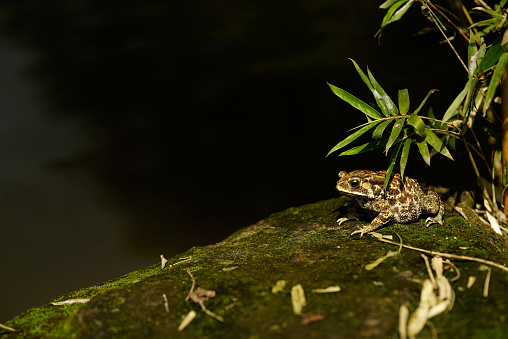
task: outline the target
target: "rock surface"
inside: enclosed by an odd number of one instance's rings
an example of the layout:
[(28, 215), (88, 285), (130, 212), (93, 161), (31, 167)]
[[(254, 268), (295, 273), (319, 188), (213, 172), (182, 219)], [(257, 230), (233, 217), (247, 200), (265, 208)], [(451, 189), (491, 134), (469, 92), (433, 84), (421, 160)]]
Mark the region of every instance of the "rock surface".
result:
[[(349, 198), (342, 197), (286, 210), (238, 231), (220, 243), (191, 250), (170, 260), (163, 270), (158, 264), (105, 283), (65, 295), (51, 302), (90, 297), (90, 302), (55, 306), (49, 302), (27, 311), (6, 323), (17, 332), (0, 330), (0, 338), (72, 337), (77, 338), (382, 338), (398, 338), (399, 310), (402, 304), (408, 306), (411, 317), (419, 305), (422, 283), (429, 275), (420, 252), (402, 248), (399, 254), (388, 257), (372, 270), (365, 267), (391, 252), (398, 251), (400, 247), (381, 242), (372, 236), (350, 237), (350, 233), (365, 222), (347, 222), (339, 227), (336, 222), (340, 207), (350, 202)], [(508, 272), (472, 261), (452, 259), (453, 265), (445, 265), (444, 275), (451, 283), (456, 299), (452, 309), (432, 318), (418, 337), (431, 337), (431, 332), (436, 331), (440, 338), (508, 338)], [(425, 227), (424, 219), (412, 224), (392, 224), (380, 229), (380, 233), (394, 235), (394, 242), (399, 242), (424, 249), (486, 259), (504, 265), (508, 264), (507, 238), (499, 236), (479, 221), (474, 212), (465, 206), (469, 221), (447, 212), (444, 224)], [(302, 285), (306, 300), (301, 314), (296, 315), (293, 308), (291, 290), (296, 285)], [(196, 312), (195, 318), (184, 329), (178, 329), (182, 321), (192, 310)], [(486, 275), (490, 277), (488, 296), (484, 296)], [(271, 291), (278, 281), (285, 281), (278, 291)], [(325, 294), (312, 291), (329, 287), (334, 287)], [(196, 291), (199, 286), (206, 296), (199, 297)], [(191, 288), (195, 293), (186, 301)], [(453, 281), (458, 269), (461, 277)]]

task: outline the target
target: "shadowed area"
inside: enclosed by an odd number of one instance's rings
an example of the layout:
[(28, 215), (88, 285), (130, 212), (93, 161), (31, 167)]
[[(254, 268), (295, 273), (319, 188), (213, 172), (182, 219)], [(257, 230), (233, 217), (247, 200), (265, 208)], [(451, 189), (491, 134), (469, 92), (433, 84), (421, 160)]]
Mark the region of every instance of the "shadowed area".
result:
[[(408, 87), (415, 106), (432, 87), (442, 90), (428, 102), (445, 107), (460, 89), (452, 82), (462, 70), (446, 47), (437, 43), (439, 36), (414, 37), (410, 35), (427, 24), (418, 12), (385, 33), (380, 47), (373, 37), (384, 13), (369, 1), (320, 1), (253, 3), (191, 1), (179, 2), (155, 1), (32, 1), (3, 1), (0, 8), (2, 38), (9, 42), (3, 49), (20, 55), (5, 60), (6, 73), (12, 63), (22, 60), (12, 78), (22, 77), (30, 89), (16, 91), (11, 82), (4, 85), (5, 100), (19, 98), (16, 108), (6, 110), (0, 128), (0, 137), (5, 138), (2, 162), (20, 167), (6, 173), (2, 192), (33, 192), (13, 201), (12, 208), (6, 201), (0, 208), (8, 210), (0, 219), (9, 237), (16, 240), (1, 250), (8, 278), (3, 289), (10, 316), (61, 292), (75, 289), (157, 261), (160, 253), (172, 256), (193, 246), (215, 243), (237, 229), (285, 208), (337, 196), (334, 188), (338, 171), (360, 168), (384, 169), (388, 160), (379, 152), (352, 158), (324, 158), (329, 149), (344, 137), (346, 131), (365, 120), (363, 116), (329, 92), (326, 80), (367, 100), (372, 98), (347, 58), (353, 58), (364, 68), (368, 65), (389, 94), (396, 98), (396, 90)], [(18, 286), (28, 289), (29, 283), (18, 285), (28, 276), (22, 264), (37, 255), (37, 270), (45, 282), (28, 302), (6, 296), (19, 294)], [(416, 158), (408, 167), (409, 176), (441, 181), (440, 164), (449, 165), (448, 160), (435, 158), (436, 167), (417, 173), (421, 160)], [(29, 115), (18, 130), (10, 127), (23, 112)], [(23, 159), (24, 150), (32, 163), (5, 160), (10, 156)], [(33, 181), (27, 181), (28, 169), (36, 171)], [(28, 143), (12, 143), (11, 132), (19, 139)], [(33, 212), (40, 209), (49, 217), (39, 217)], [(54, 268), (62, 275), (55, 279)], [(90, 268), (82, 275), (82, 265)], [(451, 174), (449, 180), (461, 181)]]

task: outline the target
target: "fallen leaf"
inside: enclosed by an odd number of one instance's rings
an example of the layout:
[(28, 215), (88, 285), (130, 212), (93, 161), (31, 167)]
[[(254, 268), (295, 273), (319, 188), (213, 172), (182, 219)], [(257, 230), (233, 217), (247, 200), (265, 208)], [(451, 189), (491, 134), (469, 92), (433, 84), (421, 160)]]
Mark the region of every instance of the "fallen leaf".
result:
[(314, 322), (323, 321), (325, 318), (325, 316), (321, 314), (310, 314), (304, 316), (301, 322), (302, 326), (303, 324), (304, 326)]
[(188, 294), (189, 298), (196, 303), (198, 303), (201, 301), (206, 301), (216, 296), (216, 292), (213, 290), (207, 290), (200, 287), (198, 287)]
[(296, 285), (291, 288), (291, 299), (294, 313), (297, 315), (301, 314), (304, 306), (306, 305), (306, 301), (305, 294), (303, 288), (300, 283)]
[(0, 328), (3, 329), (13, 332), (17, 331), (14, 328), (4, 325), (0, 323)]
[(67, 300), (58, 302), (53, 302), (50, 304), (57, 306), (69, 304), (80, 303), (86, 303), (91, 300), (89, 299), (69, 299), (71, 300)]
[(333, 285), (335, 286), (331, 286), (321, 289), (313, 289), (312, 292), (315, 293), (333, 293), (341, 291), (341, 289), (339, 285)]
[(193, 310), (191, 310), (185, 317), (181, 322), (178, 328), (178, 331), (182, 331), (185, 328), (193, 321), (196, 316), (196, 312)]
[(285, 287), (287, 282), (284, 280), (278, 280), (274, 286), (272, 288), (271, 293), (275, 294), (281, 292), (284, 288)]
[(164, 269), (168, 261), (164, 256), (164, 255), (161, 254), (160, 256), (161, 260), (161, 269)]

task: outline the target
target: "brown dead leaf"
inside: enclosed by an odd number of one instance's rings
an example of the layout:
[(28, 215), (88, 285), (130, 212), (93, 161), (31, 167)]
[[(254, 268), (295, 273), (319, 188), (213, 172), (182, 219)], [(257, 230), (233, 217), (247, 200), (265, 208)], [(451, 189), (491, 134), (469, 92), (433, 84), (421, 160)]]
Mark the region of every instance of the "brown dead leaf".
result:
[(204, 289), (200, 287), (196, 287), (193, 291), (189, 292), (188, 297), (193, 301), (196, 303), (203, 302), (215, 297), (216, 296), (216, 292), (214, 290), (210, 290)]
[(230, 310), (231, 309), (236, 306), (240, 305), (241, 303), (239, 301), (235, 301), (235, 302), (229, 304), (223, 309), (226, 311)]
[(301, 314), (303, 315), (303, 320), (302, 318), (301, 324), (305, 326), (306, 325), (316, 322), (323, 321), (325, 318), (325, 316), (321, 314), (311, 314), (305, 315)]

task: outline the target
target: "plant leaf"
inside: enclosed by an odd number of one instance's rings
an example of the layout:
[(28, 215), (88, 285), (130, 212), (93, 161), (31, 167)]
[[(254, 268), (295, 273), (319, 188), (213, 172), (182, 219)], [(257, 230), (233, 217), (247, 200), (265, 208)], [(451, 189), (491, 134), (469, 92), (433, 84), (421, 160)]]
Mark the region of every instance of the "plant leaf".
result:
[(367, 69), (369, 78), (373, 86), (373, 93), (375, 98), (383, 113), (387, 116), (391, 115), (394, 116), (398, 115), (398, 110), (391, 98), (387, 94), (376, 80), (372, 74), (369, 69)]
[(328, 83), (329, 87), (331, 88), (332, 92), (340, 98), (348, 103), (355, 108), (359, 110), (368, 116), (374, 119), (377, 119), (381, 117), (380, 113), (369, 105), (347, 92), (339, 88)]
[[(494, 18), (499, 18), (500, 20), (503, 16), (503, 15), (495, 11), (491, 10), (481, 7), (474, 7), (476, 8), (472, 8), (472, 10), (481, 11), (482, 11), (487, 14)], [(470, 25), (469, 29), (471, 27)]]
[(488, 49), (485, 54), (484, 58), (479, 66), (479, 71), (484, 71), (489, 69), (495, 65), (498, 61), (501, 56), (504, 52), (501, 46), (502, 36), (501, 34), (495, 41)]
[[(392, 3), (389, 7), (385, 15), (382, 20), (381, 25), (381, 29), (388, 24), (389, 24), (392, 17), (397, 10), (409, 0), (400, 0), (400, 1)], [(386, 2), (383, 4), (382, 5), (386, 4)]]
[(429, 129), (427, 129), (427, 134), (425, 139), (436, 151), (452, 160), (454, 160), (453, 158), (446, 147), (440, 139)]
[(354, 60), (350, 58), (350, 59), (353, 63), (358, 73), (361, 77), (364, 82), (368, 87), (371, 91), (373, 91), (373, 87), (369, 79), (368, 78), (358, 65)]
[(394, 144), (398, 137), (404, 125), (405, 119), (406, 118), (398, 118), (400, 119), (396, 119), (396, 121), (389, 136), (385, 151), (387, 153), (391, 146)]
[(377, 140), (358, 146), (352, 148), (339, 154), (339, 156), (350, 155), (354, 155), (366, 152), (375, 149), (380, 148), (385, 146), (388, 140), (388, 138), (384, 138), (386, 139)]
[(404, 174), (408, 159), (411, 143), (412, 140), (409, 138), (407, 138), (402, 149), (402, 151), (400, 161), (400, 172), (402, 180), (404, 180)]
[(420, 104), (418, 108), (412, 113), (416, 114), (420, 113), (419, 112), (423, 107), (430, 96), (432, 94), (437, 91), (438, 91), (437, 89), (433, 89), (429, 91), (423, 100)]
[(364, 127), (353, 133), (340, 142), (331, 149), (327, 155), (327, 156), (345, 146), (355, 140), (369, 130), (378, 124), (382, 120), (375, 120), (364, 126)]
[(401, 115), (405, 115), (409, 110), (410, 103), (408, 89), (399, 90), (398, 95), (399, 110)]
[(474, 33), (470, 29), (470, 37), (468, 49), (468, 59), (469, 63), (468, 68), (468, 72), (470, 77), (472, 76), (477, 67), (477, 62), (476, 64), (478, 50), (475, 39)]
[(476, 76), (479, 74), (480, 70), (480, 68), (479, 68), (482, 63), (486, 53), (486, 45), (484, 40), (482, 36), (480, 46), (478, 50), (476, 64), (477, 64), (473, 75)]
[(489, 107), (495, 95), (496, 90), (500, 83), (502, 76), (506, 69), (508, 62), (508, 53), (503, 53), (500, 58), (496, 66), (493, 74), (490, 81), (488, 89), (486, 93), (485, 100), (483, 107), (483, 114), (485, 114)]
[(423, 138), (427, 137), (426, 136), (426, 126), (424, 122), (419, 116), (414, 113), (412, 114), (411, 114), (407, 121), (408, 124), (414, 127), (416, 134)]
[[(387, 25), (396, 21), (400, 20), (406, 12), (407, 12), (414, 2), (414, 0), (400, 0), (402, 1), (396, 3), (390, 7), (382, 21), (381, 28), (383, 28)], [(404, 5), (403, 7), (399, 9), (399, 8), (403, 3)]]
[(400, 1), (405, 1), (403, 0), (388, 0), (386, 1), (378, 7), (381, 9), (385, 9), (389, 8), (394, 4)]
[(373, 133), (373, 139), (380, 139), (385, 129), (393, 120), (391, 118), (390, 120), (386, 120), (379, 124), (376, 128)]
[(384, 187), (385, 191), (386, 191), (391, 175), (399, 153), (401, 148), (401, 142), (399, 142), (395, 144), (395, 145), (389, 160), (389, 166), (386, 173)]
[[(430, 121), (428, 122), (431, 128), (438, 129), (448, 130), (448, 125), (437, 121), (432, 120), (428, 120)], [(436, 119), (432, 108), (431, 106), (428, 110), (427, 115), (428, 117), (432, 119)]]
[(458, 108), (461, 104), (466, 96), (470, 88), (470, 86), (471, 80), (469, 80), (464, 88), (454, 100), (445, 113), (443, 118), (442, 121), (445, 122), (451, 118), (456, 114)]
[(428, 147), (427, 142), (426, 140), (421, 140), (423, 141), (417, 142), (417, 144), (418, 148), (423, 159), (426, 163), (426, 164), (430, 166), (430, 155)]

